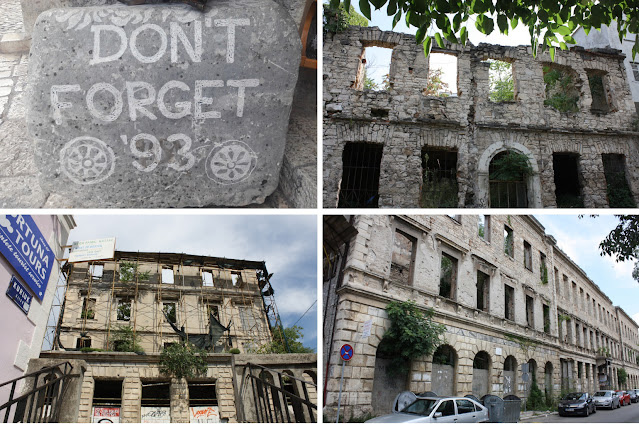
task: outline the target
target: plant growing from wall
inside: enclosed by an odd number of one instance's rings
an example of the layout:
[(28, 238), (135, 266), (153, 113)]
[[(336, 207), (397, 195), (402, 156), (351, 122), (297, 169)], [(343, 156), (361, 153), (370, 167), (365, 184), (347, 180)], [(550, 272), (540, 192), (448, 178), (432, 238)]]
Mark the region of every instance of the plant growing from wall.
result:
[(559, 314), (558, 319), (559, 317), (559, 321), (568, 321), (572, 318), (568, 315), (563, 314)]
[(527, 399), (526, 404), (527, 409), (532, 410), (537, 410), (546, 408), (546, 403), (544, 395), (538, 387), (536, 379), (536, 376), (533, 372), (532, 377), (532, 381), (529, 395)]
[(626, 368), (619, 368), (617, 372), (618, 384), (621, 386), (625, 385), (625, 384), (627, 380), (627, 373), (625, 369)]
[(600, 346), (597, 350), (597, 352), (600, 356), (609, 357), (610, 357), (610, 352), (609, 348), (604, 346)]
[(92, 309), (83, 309), (81, 313), (81, 319), (94, 319), (95, 315), (95, 311)]
[(548, 270), (546, 264), (542, 262), (540, 266), (541, 284), (548, 284)]
[(449, 86), (446, 82), (442, 80), (442, 69), (430, 69), (428, 74), (427, 85), (423, 92), (424, 95), (428, 96), (449, 97), (447, 90)]
[(505, 334), (505, 338), (510, 341), (518, 344), (523, 353), (526, 358), (530, 358), (535, 349), (539, 343), (529, 338), (523, 336), (512, 334)]
[(279, 326), (272, 329), (273, 336), (273, 340), (270, 342), (258, 347), (253, 353), (262, 354), (274, 354), (297, 353), (312, 353), (315, 351), (311, 348), (305, 347), (299, 339), (303, 338), (302, 327), (297, 326), (289, 327), (283, 329)]
[(206, 374), (207, 368), (207, 364), (205, 359), (207, 354), (204, 350), (198, 348), (192, 344), (187, 342), (181, 342), (172, 344), (161, 351), (159, 366), (161, 374), (174, 377), (179, 379), (184, 378), (194, 378)]
[(138, 264), (130, 262), (120, 262), (119, 277), (120, 282), (130, 282), (135, 280), (137, 275), (138, 281), (148, 281), (150, 276), (150, 271), (138, 272)]
[(578, 92), (575, 86), (573, 78), (568, 72), (554, 67), (545, 66), (543, 67), (546, 97), (544, 101), (544, 105), (550, 106), (561, 112), (579, 112), (578, 103), (579, 97)]
[(533, 174), (533, 170), (530, 164), (530, 159), (525, 154), (517, 152), (513, 150), (507, 150), (505, 154), (500, 155), (491, 162), (491, 169), (489, 177), (490, 180), (509, 181), (516, 181), (529, 176)]
[(455, 208), (458, 204), (458, 186), (456, 178), (451, 178), (443, 172), (440, 167), (432, 169), (427, 166), (429, 159), (429, 154), (424, 152), (422, 160), (423, 171), (422, 180), (422, 190), (420, 198), (420, 207), (425, 208)]
[(349, 5), (349, 12), (347, 14), (343, 4), (340, 4), (338, 9), (331, 9), (328, 5), (324, 4), (323, 28), (325, 33), (331, 33), (333, 34), (344, 31), (350, 25), (366, 27), (369, 25), (368, 19), (358, 13), (352, 5)]
[(113, 329), (111, 330), (111, 334), (109, 343), (111, 351), (122, 352), (130, 352), (143, 353), (144, 351), (140, 344), (140, 337), (133, 329), (133, 328), (127, 325), (118, 325)]
[(411, 301), (400, 302), (394, 301), (387, 305), (386, 310), (390, 323), (390, 327), (385, 333), (379, 348), (384, 350), (380, 354), (391, 359), (390, 375), (405, 374), (410, 370), (410, 364), (413, 359), (423, 356), (431, 355), (442, 342), (441, 338), (445, 331), (444, 325), (433, 322), (432, 318), (434, 314), (433, 309), (422, 310), (417, 307), (415, 302)]

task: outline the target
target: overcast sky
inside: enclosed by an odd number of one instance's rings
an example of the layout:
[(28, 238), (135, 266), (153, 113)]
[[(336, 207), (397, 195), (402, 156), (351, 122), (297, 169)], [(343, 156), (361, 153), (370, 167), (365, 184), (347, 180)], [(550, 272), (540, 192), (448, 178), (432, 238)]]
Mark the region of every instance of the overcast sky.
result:
[(116, 250), (133, 251), (182, 253), (266, 262), (269, 273), (274, 273), (271, 280), (275, 293), (276, 302), (284, 327), (291, 326), (312, 306), (297, 325), (304, 328), (303, 345), (317, 349), (317, 303), (313, 304), (317, 298), (317, 218), (313, 215), (267, 215), (214, 215), (73, 215), (78, 227), (70, 233), (69, 242), (106, 237), (116, 237)]
[(622, 307), (626, 313), (639, 323), (639, 283), (632, 278), (632, 273), (634, 261), (616, 263), (612, 257), (600, 255), (599, 244), (618, 223), (618, 219), (611, 215), (601, 215), (595, 218), (586, 215), (581, 219), (574, 215), (535, 215), (546, 229), (546, 233), (553, 236), (557, 239), (558, 245), (574, 262), (578, 264), (612, 301), (614, 305)]

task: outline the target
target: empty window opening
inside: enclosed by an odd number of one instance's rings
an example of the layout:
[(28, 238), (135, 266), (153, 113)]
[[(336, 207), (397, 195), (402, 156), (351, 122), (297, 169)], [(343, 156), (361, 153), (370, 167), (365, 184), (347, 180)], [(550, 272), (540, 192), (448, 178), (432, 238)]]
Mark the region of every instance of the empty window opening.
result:
[(526, 315), (527, 325), (532, 328), (534, 328), (534, 301), (533, 297), (526, 295)]
[(489, 76), (490, 86), (489, 99), (493, 102), (497, 103), (514, 101), (515, 97), (513, 73), (512, 64), (509, 62), (491, 59), (487, 61), (489, 64)]
[(440, 288), (439, 295), (454, 300), (455, 298), (457, 275), (457, 259), (443, 252), (442, 251), (440, 282)]
[(343, 172), (339, 196), (339, 207), (350, 208), (374, 208), (378, 207), (380, 170), (383, 147), (381, 144), (361, 143), (347, 143), (343, 152)]
[(551, 325), (550, 320), (550, 309), (548, 305), (544, 304), (543, 305), (543, 312), (544, 328), (544, 332), (548, 334), (550, 334), (550, 329)]
[(567, 301), (570, 297), (569, 284), (568, 277), (564, 274), (563, 276), (564, 290), (564, 295)]
[(505, 285), (505, 297), (504, 295), (505, 303), (505, 319), (514, 320), (514, 297), (515, 291), (514, 293), (514, 288), (508, 285)]
[(189, 407), (204, 406), (217, 406), (218, 402), (216, 392), (216, 383), (201, 383), (188, 383), (189, 397)]
[(514, 257), (514, 239), (513, 230), (505, 224), (504, 229), (504, 234), (503, 232), (504, 240), (504, 252), (507, 256)]
[(89, 266), (89, 270), (90, 274), (93, 279), (99, 279), (103, 277), (104, 265), (102, 264), (94, 264)]
[(369, 46), (364, 48), (360, 60), (360, 64), (356, 81), (356, 89), (361, 90), (371, 90), (375, 91), (390, 90), (391, 86), (390, 81), (390, 74), (392, 54), (392, 48), (379, 47), (375, 46)]
[(420, 206), (426, 208), (454, 208), (458, 206), (457, 162), (457, 151), (446, 149), (435, 149), (425, 146), (422, 150), (422, 170), (423, 176)]
[(429, 96), (448, 97), (457, 96), (457, 56), (453, 54), (431, 52), (428, 56), (429, 68), (427, 86), (424, 91), (424, 95)]
[(141, 407), (148, 407), (155, 406), (164, 407), (169, 407), (171, 398), (170, 393), (170, 382), (146, 382), (142, 381), (142, 388)]
[(394, 240), (391, 267), (390, 280), (396, 283), (410, 285), (412, 281), (412, 274), (414, 259), (416, 239), (405, 233), (399, 230), (396, 230)]
[(576, 86), (577, 76), (574, 70), (567, 67), (554, 64), (548, 64), (543, 67), (546, 99), (543, 104), (554, 108), (560, 112), (578, 112), (579, 92)]
[(473, 369), (480, 369), (487, 370), (491, 368), (490, 366), (491, 364), (490, 357), (487, 352), (483, 351), (479, 351), (475, 356), (473, 360)]
[(171, 323), (175, 324), (177, 321), (177, 316), (176, 303), (170, 302), (172, 303), (163, 303), (163, 310), (167, 318)]
[(477, 297), (477, 309), (488, 312), (489, 306), (490, 276), (480, 271), (477, 271), (477, 285), (476, 289)]
[(131, 317), (131, 300), (127, 299), (117, 299), (117, 321), (130, 321)]
[(584, 206), (581, 190), (579, 163), (579, 155), (572, 153), (553, 153), (553, 162), (555, 189), (555, 193), (558, 207), (567, 208), (574, 207), (583, 208)]
[(205, 270), (203, 271), (202, 272), (202, 285), (206, 287), (212, 287), (214, 286), (213, 279), (213, 274), (211, 270)]
[(530, 243), (526, 242), (525, 240), (523, 244), (524, 250), (524, 264), (525, 268), (531, 271), (532, 271), (532, 249)]
[(577, 363), (577, 376), (580, 380), (582, 378), (583, 368), (583, 363), (579, 361)]
[(591, 108), (591, 112), (597, 114), (605, 114), (609, 113), (611, 109), (609, 99), (608, 101), (609, 95), (606, 80), (606, 72), (591, 70), (586, 70), (592, 99)]
[(83, 305), (81, 313), (81, 319), (95, 319), (96, 302), (96, 298), (88, 298), (84, 297)]
[(542, 284), (548, 284), (548, 270), (546, 262), (546, 256), (544, 253), (540, 252), (540, 279)]
[(371, 117), (378, 118), (388, 118), (389, 114), (389, 110), (387, 109), (376, 108), (372, 108), (370, 113)]
[(527, 188), (527, 177), (532, 174), (532, 168), (529, 162), (529, 158), (524, 154), (509, 150), (498, 153), (490, 162), (489, 171), (490, 207), (495, 208), (523, 208), (528, 207)]
[(208, 311), (207, 320), (211, 314), (219, 321), (220, 319), (219, 312), (220, 306), (218, 305), (208, 305), (207, 310), (208, 308)]
[(491, 231), (490, 220), (490, 215), (480, 215), (478, 218), (478, 236), (484, 240), (490, 243), (490, 235)]
[(83, 337), (79, 337), (76, 341), (76, 348), (79, 349), (86, 348), (90, 348), (91, 346), (91, 338), (87, 336), (81, 336)]
[(231, 274), (232, 284), (235, 288), (235, 286), (239, 286), (241, 285), (243, 281), (241, 273), (236, 271), (232, 271)]
[(562, 315), (558, 313), (557, 316), (558, 330), (559, 340), (561, 341), (565, 341), (563, 337), (563, 324)]
[(95, 380), (93, 399), (93, 406), (115, 406), (119, 407), (121, 405), (122, 395), (122, 386), (123, 380)]
[(174, 284), (174, 272), (173, 267), (163, 267), (162, 270), (162, 283), (165, 284)]
[(607, 188), (607, 193), (609, 206), (613, 208), (635, 208), (636, 204), (631, 191), (626, 177), (625, 168), (625, 156), (621, 154), (602, 154), (603, 165)]
[(557, 295), (559, 296), (561, 293), (561, 283), (559, 279), (559, 270), (556, 268), (554, 268), (554, 282), (556, 290)]

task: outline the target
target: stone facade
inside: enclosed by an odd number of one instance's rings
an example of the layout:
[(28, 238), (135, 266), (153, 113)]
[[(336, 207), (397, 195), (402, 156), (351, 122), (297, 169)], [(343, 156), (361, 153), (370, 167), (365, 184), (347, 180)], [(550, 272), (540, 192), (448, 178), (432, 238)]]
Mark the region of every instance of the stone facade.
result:
[[(457, 186), (456, 207), (491, 207), (489, 167), (495, 156), (504, 151), (511, 150), (528, 156), (533, 174), (525, 178), (525, 207), (558, 207), (555, 182), (566, 179), (553, 167), (553, 154), (571, 155), (577, 163), (570, 176), (580, 182), (575, 194), (581, 198), (585, 207), (609, 207), (602, 154), (622, 155), (626, 179), (635, 202), (639, 199), (639, 175), (636, 171), (639, 158), (636, 151), (636, 114), (624, 67), (624, 55), (612, 49), (587, 50), (577, 47), (556, 54), (554, 65), (547, 53), (533, 57), (530, 46), (508, 47), (483, 44), (463, 46), (447, 43), (443, 50), (436, 46), (431, 51), (455, 56), (457, 61), (457, 93), (445, 98), (423, 94), (428, 82), (429, 62), (413, 35), (382, 31), (377, 28), (351, 27), (342, 33), (325, 35), (324, 44), (324, 140), (324, 177), (323, 200), (325, 207), (337, 207), (343, 188), (345, 146), (365, 144), (382, 149), (376, 202), (379, 207), (419, 207), (422, 194), (423, 155), (431, 151), (448, 151), (456, 156), (456, 165), (452, 170)], [(552, 65), (573, 73), (578, 96), (578, 112), (564, 113), (544, 104), (545, 97), (544, 66)], [(374, 91), (363, 88), (365, 47), (384, 47), (392, 50), (388, 90)], [(490, 100), (489, 59), (511, 62), (514, 85), (514, 101), (494, 102)], [(594, 75), (601, 76), (608, 109), (606, 114), (595, 109), (588, 79)]]
[[(333, 294), (335, 308), (326, 313), (325, 320), (333, 322), (331, 333), (324, 335), (325, 340), (333, 340), (325, 349), (326, 385), (325, 414), (335, 416), (341, 371), (340, 346), (346, 342), (353, 346), (355, 354), (344, 369), (342, 412), (346, 418), (370, 413), (389, 413), (395, 395), (403, 390), (422, 392), (432, 390), (439, 395), (494, 394), (502, 397), (509, 394), (525, 397), (530, 387), (523, 380), (521, 364), (528, 363), (540, 389), (551, 397), (565, 389), (592, 391), (608, 387), (618, 389), (617, 372), (623, 367), (628, 374), (627, 389), (639, 385), (638, 325), (608, 298), (595, 282), (557, 246), (555, 240), (536, 219), (528, 216), (376, 216), (355, 216), (352, 225), (358, 233), (349, 243), (343, 270), (328, 278), (325, 284), (336, 288)], [(410, 375), (389, 378), (384, 371), (389, 361), (377, 354), (379, 345), (390, 324), (384, 307), (391, 301), (403, 301), (411, 299), (421, 308), (433, 308), (435, 321), (445, 324), (444, 344), (432, 355), (412, 362)], [(452, 277), (447, 277), (442, 271), (444, 258), (452, 263)], [(362, 332), (366, 321), (372, 321), (371, 336), (364, 338)], [(443, 353), (450, 361), (432, 360)]]

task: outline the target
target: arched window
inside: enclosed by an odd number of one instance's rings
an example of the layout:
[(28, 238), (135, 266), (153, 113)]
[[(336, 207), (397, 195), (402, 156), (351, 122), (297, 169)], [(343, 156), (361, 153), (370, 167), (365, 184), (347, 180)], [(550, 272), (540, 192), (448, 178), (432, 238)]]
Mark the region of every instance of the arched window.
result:
[(489, 167), (490, 208), (528, 208), (527, 178), (533, 173), (527, 156), (512, 150), (508, 150), (499, 153), (492, 158)]

